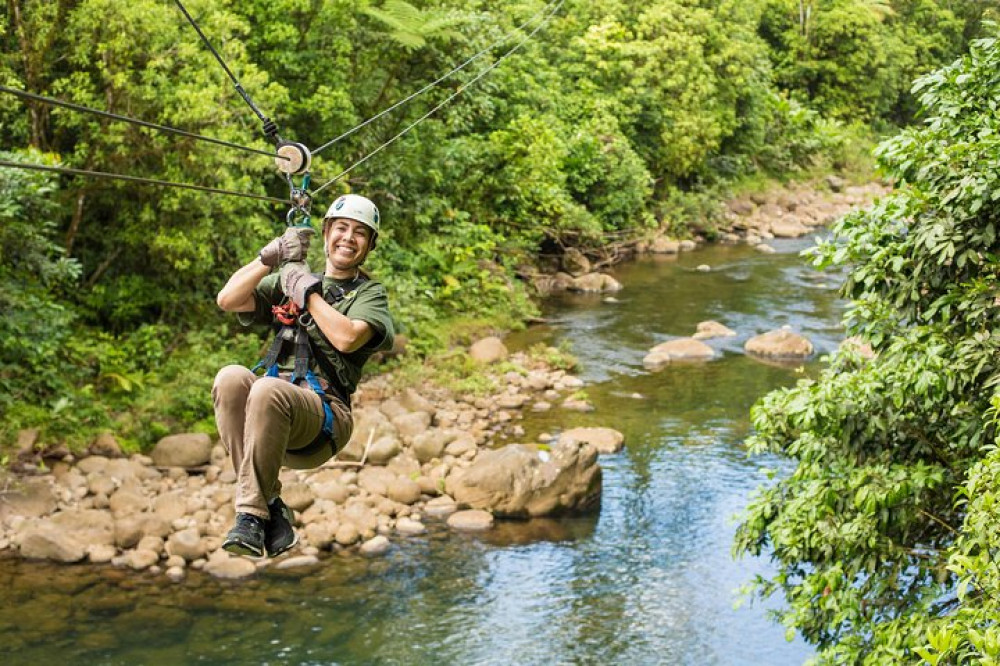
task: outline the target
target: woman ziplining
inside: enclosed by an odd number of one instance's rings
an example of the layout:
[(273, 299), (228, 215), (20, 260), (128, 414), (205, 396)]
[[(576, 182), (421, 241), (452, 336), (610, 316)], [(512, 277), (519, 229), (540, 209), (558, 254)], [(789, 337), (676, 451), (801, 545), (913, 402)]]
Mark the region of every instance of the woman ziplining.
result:
[[(311, 153), (303, 144), (281, 141), (275, 125), (259, 111), (180, 2), (175, 0), (232, 80), (243, 98), (264, 124), (265, 134), (274, 141), (279, 155), (288, 159), (275, 162), (290, 184), (293, 206), (288, 215), (288, 230), (265, 246), (254, 260), (235, 271), (216, 299), (222, 310), (239, 313), (240, 324), (272, 324), (277, 332), (267, 355), (253, 370), (237, 365), (226, 366), (217, 374), (212, 391), (217, 429), (237, 475), (234, 524), (222, 544), (231, 553), (253, 557), (278, 556), (297, 544), (292, 510), (281, 499), (280, 469), (283, 465), (296, 469), (312, 469), (328, 461), (346, 446), (354, 429), (350, 402), (366, 362), (375, 352), (391, 349), (395, 332), (384, 286), (360, 270), (376, 243), (381, 223), (378, 208), (369, 199), (353, 194), (340, 196), (323, 217), (322, 236), (326, 262), (324, 274), (314, 276), (304, 262), (313, 232), (308, 220), (311, 198), (394, 142), (462, 92), (464, 86), (374, 150), (316, 189), (309, 193)], [(543, 21), (522, 41), (466, 84), (471, 85), (502, 62), (541, 28)], [(301, 188), (294, 187), (292, 175), (303, 175)], [(347, 132), (317, 149), (325, 149), (351, 132)], [(263, 378), (254, 372), (263, 369)]]
[(264, 247), (255, 259), (235, 272), (218, 295), (218, 305), (225, 311), (238, 313), (241, 325), (277, 323), (277, 334), (269, 352), (257, 367), (267, 372), (262, 378), (243, 366), (227, 366), (218, 373), (212, 391), (217, 428), (237, 475), (235, 524), (222, 545), (229, 552), (258, 557), (280, 555), (296, 543), (291, 510), (281, 501), (279, 474), (282, 464), (295, 469), (313, 468), (323, 464), (346, 446), (353, 428), (349, 401), (360, 378), (363, 366), (373, 353), (392, 348), (394, 330), (385, 287), (362, 272), (361, 266), (375, 245), (381, 222), (377, 207), (365, 197), (351, 194), (338, 197), (324, 218), (322, 234), (326, 263), (322, 276), (311, 274), (305, 261), (312, 230), (294, 226)]

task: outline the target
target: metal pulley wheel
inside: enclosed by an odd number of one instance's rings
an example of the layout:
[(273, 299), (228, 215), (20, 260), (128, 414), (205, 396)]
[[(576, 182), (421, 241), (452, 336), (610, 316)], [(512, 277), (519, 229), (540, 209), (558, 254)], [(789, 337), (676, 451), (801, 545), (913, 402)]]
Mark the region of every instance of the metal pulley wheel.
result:
[(305, 145), (295, 142), (283, 141), (278, 146), (276, 151), (278, 156), (275, 159), (275, 163), (278, 170), (284, 173), (294, 175), (301, 174), (309, 170), (311, 163), (311, 153)]

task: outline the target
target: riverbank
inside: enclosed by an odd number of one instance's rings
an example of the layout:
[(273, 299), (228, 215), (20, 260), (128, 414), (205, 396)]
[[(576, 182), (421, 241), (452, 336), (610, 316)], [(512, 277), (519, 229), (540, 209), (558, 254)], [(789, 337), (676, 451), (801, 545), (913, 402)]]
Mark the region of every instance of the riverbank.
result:
[[(223, 448), (206, 435), (193, 433), (166, 437), (147, 455), (122, 456), (113, 437), (107, 435), (90, 450), (99, 455), (66, 456), (32, 473), (9, 479), (0, 506), (0, 550), (30, 558), (66, 562), (110, 563), (180, 579), (189, 566), (224, 578), (249, 576), (262, 566), (283, 568), (315, 564), (322, 552), (356, 548), (361, 555), (382, 555), (390, 546), (390, 537), (423, 534), (427, 520), (443, 520), (454, 530), (490, 529), (495, 511), (461, 510), (457, 497), (470, 507), (469, 485), (462, 486), (463, 473), (483, 463), (484, 454), (520, 434), (516, 423), (524, 409), (586, 409), (586, 404), (572, 397), (583, 382), (542, 358), (562, 358), (553, 348), (510, 355), (497, 338), (486, 338), (468, 350), (485, 381), (499, 388), (490, 395), (458, 395), (436, 388), (395, 390), (391, 373), (364, 382), (356, 396), (354, 438), (336, 459), (313, 471), (282, 471), (283, 499), (296, 511), (300, 544), (285, 558), (255, 561), (231, 556), (219, 547), (232, 522), (235, 473)], [(533, 487), (508, 485), (510, 507), (544, 501), (544, 509), (523, 512), (524, 516), (572, 511), (600, 495), (599, 470), (585, 434), (524, 448), (538, 468), (561, 466), (561, 481), (546, 473), (547, 482)], [(584, 477), (580, 498), (566, 491)], [(607, 434), (590, 433), (599, 444)], [(508, 509), (504, 515), (520, 515), (516, 509)]]
[(830, 175), (818, 181), (776, 185), (766, 190), (738, 196), (722, 204), (715, 229), (710, 234), (698, 233), (692, 238), (675, 238), (661, 230), (653, 234), (613, 243), (587, 254), (573, 247), (557, 258), (543, 258), (538, 266), (522, 269), (521, 277), (530, 281), (538, 295), (543, 297), (563, 291), (612, 292), (620, 290), (622, 286), (607, 269), (623, 261), (645, 254), (674, 255), (692, 250), (707, 243), (745, 243), (764, 253), (772, 253), (775, 249), (768, 243), (774, 239), (795, 238), (807, 235), (827, 226), (854, 208), (865, 206), (890, 191), (887, 185), (877, 182), (853, 184), (837, 176)]

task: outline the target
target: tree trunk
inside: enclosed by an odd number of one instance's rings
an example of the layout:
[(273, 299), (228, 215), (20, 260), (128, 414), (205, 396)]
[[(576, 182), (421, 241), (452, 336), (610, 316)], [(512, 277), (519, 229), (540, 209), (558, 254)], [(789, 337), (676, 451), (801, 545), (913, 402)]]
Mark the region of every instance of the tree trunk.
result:
[(84, 284), (84, 289), (89, 289), (93, 287), (107, 269), (117, 258), (121, 252), (121, 247), (118, 247), (109, 254), (94, 271)]
[[(8, 0), (7, 4), (12, 23), (13, 29), (17, 36), (26, 87), (29, 91), (38, 92), (42, 90), (37, 59), (38, 55), (28, 37), (29, 31), (24, 22), (21, 11), (21, 3), (17, 0)], [(45, 128), (47, 119), (47, 112), (44, 106), (36, 102), (26, 101), (30, 124), (30, 146), (40, 150), (44, 149)]]
[(86, 191), (82, 189), (77, 192), (76, 204), (69, 228), (67, 231), (65, 241), (65, 251), (67, 257), (71, 256), (74, 242), (82, 219), (86, 195)]

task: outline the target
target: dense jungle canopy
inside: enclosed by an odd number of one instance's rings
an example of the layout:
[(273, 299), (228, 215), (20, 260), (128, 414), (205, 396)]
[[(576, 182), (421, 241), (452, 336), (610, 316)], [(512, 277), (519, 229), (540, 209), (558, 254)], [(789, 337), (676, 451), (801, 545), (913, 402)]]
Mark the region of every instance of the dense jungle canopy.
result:
[[(756, 409), (753, 449), (779, 451), (802, 461), (795, 474), (763, 491), (743, 518), (737, 550), (775, 553), (780, 572), (757, 591), (783, 594), (790, 605), (780, 619), (819, 647), (827, 663), (903, 663), (919, 653), (931, 663), (982, 663), (999, 655), (996, 495), (1000, 471), (995, 449), (997, 193), (999, 67), (994, 5), (973, 0), (684, 0), (521, 2), (362, 0), (191, 0), (187, 6), (260, 108), (277, 121), (284, 137), (315, 147), (347, 131), (485, 49), (485, 57), (316, 156), (313, 179), (322, 183), (377, 149), (461, 89), (460, 94), (324, 193), (317, 210), (346, 190), (371, 196), (382, 209), (385, 232), (369, 264), (392, 294), (395, 315), (417, 354), (439, 351), (471, 331), (512, 325), (535, 312), (526, 276), (543, 269), (566, 247), (599, 248), (612, 240), (658, 233), (712, 239), (723, 194), (748, 179), (784, 178), (801, 171), (861, 170), (873, 139), (900, 134), (880, 147), (880, 167), (902, 187), (873, 210), (845, 219), (815, 255), (818, 264), (848, 266), (849, 328), (875, 344), (877, 361), (839, 356), (821, 377), (767, 397)], [(216, 368), (256, 357), (261, 338), (241, 332), (214, 308), (218, 287), (284, 226), (285, 209), (261, 201), (0, 167), (0, 441), (9, 446), (23, 428), (39, 428), (41, 446), (85, 446), (99, 431), (112, 430), (134, 451), (177, 429), (213, 429), (208, 392)], [(0, 85), (264, 149), (260, 125), (173, 2), (163, 0), (8, 0), (0, 9)], [(288, 190), (269, 159), (0, 93), (0, 158), (191, 183), (283, 198)], [(500, 66), (474, 82), (485, 67), (503, 56)]]

